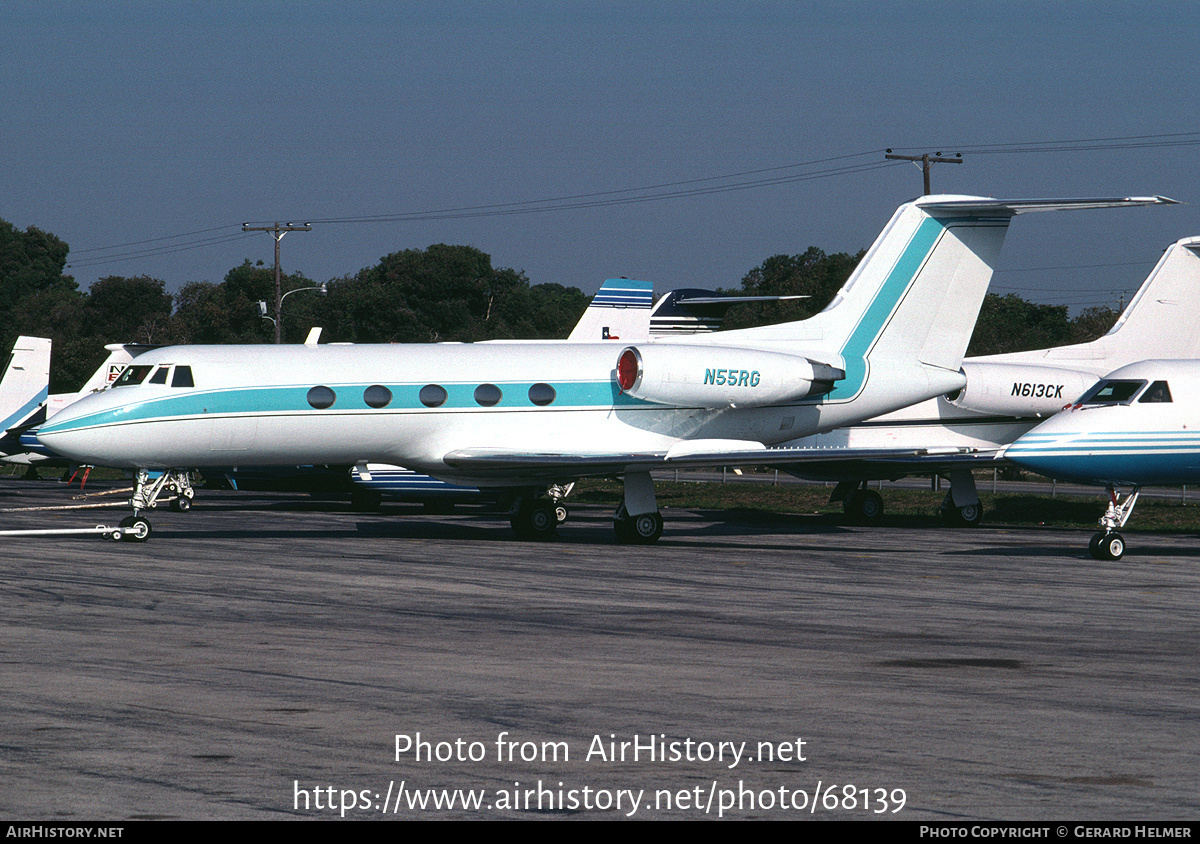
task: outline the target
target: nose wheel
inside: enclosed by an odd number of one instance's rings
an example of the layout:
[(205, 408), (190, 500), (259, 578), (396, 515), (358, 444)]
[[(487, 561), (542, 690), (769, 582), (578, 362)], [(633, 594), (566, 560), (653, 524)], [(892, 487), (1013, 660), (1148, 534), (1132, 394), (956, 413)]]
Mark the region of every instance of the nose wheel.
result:
[(1089, 548), (1092, 558), (1099, 560), (1119, 560), (1123, 555), (1125, 548), (1125, 542), (1121, 534), (1114, 532), (1098, 532), (1090, 539)]
[(146, 542), (150, 536), (152, 531), (151, 524), (144, 516), (129, 516), (121, 520), (119, 526), (122, 530), (113, 534), (113, 538), (133, 542)]

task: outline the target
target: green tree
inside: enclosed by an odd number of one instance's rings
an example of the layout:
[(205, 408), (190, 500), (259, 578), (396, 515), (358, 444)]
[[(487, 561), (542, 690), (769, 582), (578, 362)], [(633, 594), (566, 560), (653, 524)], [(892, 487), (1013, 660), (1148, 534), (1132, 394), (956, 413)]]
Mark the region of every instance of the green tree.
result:
[(13, 306), (24, 297), (43, 291), (63, 280), (63, 273), (69, 248), (67, 244), (55, 236), (32, 226), (21, 232), (5, 220), (0, 220), (0, 314), (7, 317)]
[(110, 276), (93, 283), (84, 302), (85, 317), (89, 334), (111, 338), (105, 342), (160, 343), (168, 340), (172, 313), (172, 296), (165, 292), (165, 282), (145, 276), (133, 278)]
[(1066, 305), (1049, 305), (1032, 303), (1015, 294), (1001, 296), (989, 293), (985, 297), (967, 353), (970, 356), (986, 355), (1013, 352), (1063, 345), (1072, 341), (1072, 330)]
[(1118, 311), (1106, 305), (1084, 309), (1076, 318), (1071, 321), (1071, 343), (1078, 343), (1089, 342), (1106, 334), (1115, 324), (1120, 315)]
[(849, 277), (865, 253), (861, 251), (854, 255), (843, 253), (828, 254), (815, 247), (809, 247), (804, 253), (793, 255), (774, 255), (749, 271), (743, 279), (740, 295), (751, 296), (770, 296), (801, 295), (809, 298), (791, 301), (745, 304), (731, 310), (725, 322), (725, 328), (743, 328), (792, 321), (807, 318), (827, 306)]
[[(172, 324), (173, 342), (208, 344), (270, 342), (273, 338), (273, 327), (270, 321), (261, 317), (258, 301), (267, 301), (268, 315), (274, 317), (274, 270), (259, 263), (253, 264), (247, 259), (243, 264), (230, 270), (222, 283), (189, 282), (181, 288), (176, 298), (178, 304)], [(300, 273), (281, 275), (281, 285), (284, 291), (301, 287), (314, 286), (313, 282)], [(287, 317), (295, 297), (285, 303), (285, 327), (289, 324)]]

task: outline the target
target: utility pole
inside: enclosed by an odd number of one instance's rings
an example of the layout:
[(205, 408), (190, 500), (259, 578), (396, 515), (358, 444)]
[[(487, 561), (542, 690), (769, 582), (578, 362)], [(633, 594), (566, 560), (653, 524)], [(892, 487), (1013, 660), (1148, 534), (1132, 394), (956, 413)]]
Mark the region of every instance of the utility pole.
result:
[(950, 163), (959, 164), (963, 163), (961, 153), (957, 153), (955, 158), (944, 157), (941, 151), (934, 154), (926, 153), (919, 155), (906, 155), (892, 154), (892, 149), (886, 149), (885, 159), (892, 160), (904, 160), (916, 162), (922, 162), (922, 166), (924, 178), (924, 195), (931, 195), (930, 173), (931, 163)]
[(294, 231), (311, 231), (311, 224), (295, 225), (290, 222), (282, 226), (278, 221), (272, 226), (252, 226), (247, 223), (243, 224), (243, 232), (258, 231), (264, 231), (272, 233), (275, 241), (274, 258), (275, 298), (275, 313), (274, 340), (275, 344), (281, 344), (281, 315), (282, 303), (280, 257), (280, 241), (286, 233)]

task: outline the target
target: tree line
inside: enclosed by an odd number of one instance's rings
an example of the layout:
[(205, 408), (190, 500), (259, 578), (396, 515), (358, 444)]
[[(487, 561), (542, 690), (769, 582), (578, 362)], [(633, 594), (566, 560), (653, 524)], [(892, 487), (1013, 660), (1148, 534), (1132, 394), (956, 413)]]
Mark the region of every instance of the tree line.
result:
[[(0, 219), (0, 313), (5, 329), (0, 341), (7, 350), (20, 334), (52, 338), (51, 392), (75, 391), (104, 359), (106, 343), (192, 344), (265, 343), (273, 339), (273, 324), (260, 316), (258, 301), (266, 301), (273, 317), (274, 269), (248, 260), (230, 270), (222, 282), (188, 282), (172, 295), (163, 280), (146, 276), (101, 278), (84, 292), (65, 271), (69, 246), (62, 240), (33, 226), (23, 231)], [(407, 249), (386, 255), (377, 264), (325, 283), (326, 293), (314, 289), (289, 297), (283, 310), (283, 342), (302, 342), (311, 326), (322, 326), (324, 342), (381, 343), (566, 338), (591, 299), (577, 288), (550, 283), (533, 285), (522, 272), (493, 266), (489, 255), (471, 246), (436, 244), (424, 249)], [(738, 328), (804, 318), (826, 307), (864, 254), (828, 253), (812, 246), (801, 254), (772, 256), (748, 272), (735, 292), (741, 295), (806, 295), (805, 300), (738, 305), (729, 312), (725, 327)], [(1066, 307), (1031, 303), (1015, 295), (987, 295), (968, 354), (979, 355), (1082, 342), (1103, 335), (1119, 315), (1108, 307), (1093, 308), (1070, 320)], [(301, 273), (289, 273), (281, 278), (284, 292), (318, 285)]]

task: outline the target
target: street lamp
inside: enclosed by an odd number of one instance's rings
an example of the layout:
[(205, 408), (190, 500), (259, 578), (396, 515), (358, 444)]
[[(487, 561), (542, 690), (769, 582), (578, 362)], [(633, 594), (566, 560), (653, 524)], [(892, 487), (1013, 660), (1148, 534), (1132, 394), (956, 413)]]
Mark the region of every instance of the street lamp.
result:
[(267, 302), (262, 299), (257, 302), (260, 318), (270, 320), (275, 326), (276, 343), (281, 342), (281, 332), (282, 306), (283, 300), (293, 293), (317, 289), (322, 296), (328, 294), (327, 281), (317, 285), (293, 289), (282, 294), (279, 298), (276, 307), (276, 315), (280, 321), (270, 316)]

